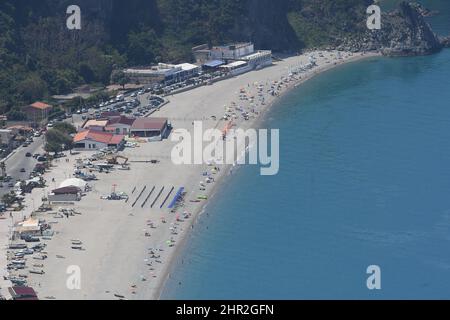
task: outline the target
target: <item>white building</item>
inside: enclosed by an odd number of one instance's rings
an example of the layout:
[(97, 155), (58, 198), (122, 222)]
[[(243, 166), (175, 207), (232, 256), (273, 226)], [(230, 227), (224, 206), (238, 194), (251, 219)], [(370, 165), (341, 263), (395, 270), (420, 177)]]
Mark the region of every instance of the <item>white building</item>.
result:
[(135, 118), (130, 118), (123, 116), (111, 116), (113, 117), (109, 117), (108, 123), (105, 129), (106, 132), (109, 132), (115, 134), (121, 134), (127, 136), (130, 134), (130, 131), (133, 124), (135, 120)]
[(210, 60), (237, 60), (242, 57), (246, 56), (255, 52), (253, 43), (239, 43), (230, 45), (222, 46), (218, 46), (211, 48), (209, 56)]
[(203, 66), (206, 68), (216, 68), (220, 67), (220, 69), (229, 71), (235, 75), (250, 71), (260, 69), (272, 65), (272, 52), (269, 50), (265, 50), (255, 51), (253, 43), (240, 43), (231, 45), (212, 47), (211, 49), (207, 49), (204, 45), (194, 48), (193, 51), (197, 61), (202, 61)]
[(124, 70), (124, 73), (128, 75), (132, 82), (138, 82), (142, 84), (152, 84), (166, 82), (164, 83), (170, 84), (183, 81), (195, 76), (201, 71), (199, 66), (187, 63), (179, 64), (178, 65), (170, 64), (159, 63), (158, 65), (150, 68), (144, 68), (138, 69), (132, 68)]
[(73, 140), (75, 150), (99, 150), (108, 147), (112, 147), (119, 148), (124, 142), (124, 135), (117, 135), (110, 133), (92, 130), (86, 130), (76, 134)]
[(252, 70), (252, 67), (245, 61), (235, 61), (225, 65), (221, 66), (220, 68), (225, 71), (235, 76), (248, 72)]
[(265, 50), (263, 51), (258, 51), (254, 53), (248, 55), (241, 58), (241, 60), (246, 61), (252, 68), (253, 69), (259, 69), (272, 65), (272, 52), (269, 50)]
[(225, 65), (220, 66), (220, 70), (221, 69), (229, 73), (234, 76), (236, 76), (253, 70), (257, 70), (272, 65), (272, 55), (271, 51), (259, 51), (257, 52), (243, 57), (239, 60), (237, 60)]

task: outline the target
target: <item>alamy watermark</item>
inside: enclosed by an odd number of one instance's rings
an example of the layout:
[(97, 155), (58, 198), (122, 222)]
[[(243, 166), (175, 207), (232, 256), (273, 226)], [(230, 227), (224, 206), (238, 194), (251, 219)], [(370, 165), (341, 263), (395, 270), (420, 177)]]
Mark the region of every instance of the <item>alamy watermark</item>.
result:
[(379, 6), (377, 5), (372, 5), (367, 8), (367, 9), (366, 13), (370, 15), (367, 20), (367, 28), (370, 30), (380, 30), (381, 28), (381, 10)]
[(67, 289), (72, 290), (81, 290), (81, 269), (79, 266), (75, 265), (70, 265), (72, 266), (67, 267), (66, 272), (67, 275), (69, 275), (66, 281), (66, 285)]
[(67, 8), (66, 13), (71, 16), (69, 16), (66, 21), (66, 25), (69, 30), (81, 30), (81, 10), (79, 6), (77, 5), (71, 5)]
[(367, 269), (366, 271), (369, 276), (366, 282), (367, 288), (370, 290), (381, 290), (381, 268), (377, 265), (370, 265)]
[(178, 142), (172, 150), (171, 155), (172, 162), (177, 165), (191, 165), (212, 164), (221, 165), (225, 164), (230, 165), (261, 165), (260, 171), (261, 175), (267, 176), (276, 175), (279, 171), (279, 129), (271, 129), (269, 134), (269, 130), (265, 129), (234, 129), (229, 125), (224, 130), (214, 129), (203, 130), (203, 123), (197, 120), (194, 124), (193, 135), (187, 129), (178, 129), (174, 131), (171, 137), (172, 142)]

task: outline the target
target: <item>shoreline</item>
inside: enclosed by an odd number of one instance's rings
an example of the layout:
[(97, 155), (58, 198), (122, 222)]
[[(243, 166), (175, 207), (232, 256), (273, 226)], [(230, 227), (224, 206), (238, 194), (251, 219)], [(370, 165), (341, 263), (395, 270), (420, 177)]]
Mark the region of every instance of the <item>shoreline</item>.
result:
[[(126, 149), (122, 154), (131, 159), (149, 158), (161, 155), (162, 162), (156, 167), (133, 163), (129, 172), (117, 170), (112, 174), (99, 174), (99, 181), (94, 184), (92, 191), (73, 207), (83, 214), (66, 220), (53, 221), (55, 234), (52, 240), (46, 243), (49, 257), (45, 262), (45, 275), (29, 275), (29, 284), (37, 290), (41, 299), (112, 299), (119, 294), (129, 299), (160, 299), (177, 258), (181, 256), (187, 244), (189, 233), (218, 193), (233, 165), (221, 165), (219, 174), (214, 175), (215, 181), (203, 192), (198, 191), (198, 181), (202, 173), (211, 169), (208, 165), (176, 166), (166, 160), (174, 144), (168, 139), (162, 142), (142, 144), (136, 149)], [(349, 57), (338, 59), (337, 52), (314, 51), (284, 59), (267, 68), (251, 72), (169, 97), (170, 103), (151, 116), (173, 118), (174, 128), (189, 128), (192, 119), (202, 119), (205, 129), (225, 125), (225, 120), (212, 121), (207, 118), (213, 113), (219, 120), (224, 105), (228, 106), (233, 101), (239, 101), (239, 89), (245, 87), (249, 92), (259, 85), (267, 84), (289, 77), (289, 70), (301, 62), (306, 64), (309, 55), (325, 54), (325, 58), (318, 58), (318, 66), (305, 72), (300, 79), (289, 78), (288, 85), (282, 87), (278, 96), (263, 95), (267, 100), (266, 105), (258, 105), (258, 114), (249, 121), (237, 120), (236, 126), (243, 129), (259, 128), (278, 99), (313, 77), (347, 63), (380, 56), (372, 53), (362, 54), (338, 53)], [(186, 187), (185, 205), (176, 212), (189, 212), (189, 218), (180, 220), (165, 209), (131, 208), (128, 203), (99, 200), (100, 195), (108, 193), (120, 181), (119, 190), (129, 193), (135, 187), (139, 190), (144, 186)], [(61, 181), (71, 176), (77, 156), (67, 156), (68, 163), (54, 162), (51, 172), (45, 174), (49, 186), (45, 189), (34, 190), (31, 196), (26, 197), (26, 214), (31, 213), (31, 199), (38, 200)], [(81, 266), (83, 283), (82, 290), (67, 290), (66, 285), (66, 267), (72, 265)], [(144, 266), (141, 258), (150, 247), (161, 256), (159, 264), (144, 258)], [(70, 250), (70, 239), (82, 239), (85, 251)], [(197, 193), (207, 195), (207, 201), (199, 203), (189, 203), (189, 199)], [(142, 229), (147, 228), (149, 219), (156, 225), (151, 230), (151, 238), (144, 237)], [(166, 246), (167, 238), (174, 238), (174, 246)], [(84, 152), (77, 157), (89, 156), (89, 152)], [(329, 63), (324, 62), (334, 56), (337, 58)], [(55, 218), (48, 214), (44, 218), (50, 220)], [(160, 224), (160, 217), (168, 221)], [(33, 206), (40, 206), (33, 201)]]
[[(326, 65), (320, 69), (295, 82), (287, 88), (278, 96), (271, 101), (264, 109), (258, 117), (252, 120), (250, 127), (257, 129), (261, 128), (261, 124), (266, 120), (268, 114), (279, 99), (285, 96), (304, 83), (323, 73), (330, 71), (340, 66), (370, 58), (382, 57), (382, 54), (372, 54), (370, 53), (365, 55), (353, 57), (347, 60), (338, 62), (336, 65)], [(188, 243), (188, 234), (185, 234), (181, 239), (179, 244), (169, 261), (169, 265), (164, 272), (154, 296), (153, 295), (152, 300), (161, 300), (161, 297), (165, 289), (170, 276), (176, 266), (174, 264), (175, 261), (180, 258)], [(223, 187), (224, 179), (230, 176), (230, 170), (232, 166), (228, 165), (223, 175), (217, 183), (215, 183), (207, 202), (197, 211), (199, 212), (193, 214), (193, 218), (190, 223), (189, 227), (194, 224), (198, 223), (208, 205), (210, 205), (218, 191)]]

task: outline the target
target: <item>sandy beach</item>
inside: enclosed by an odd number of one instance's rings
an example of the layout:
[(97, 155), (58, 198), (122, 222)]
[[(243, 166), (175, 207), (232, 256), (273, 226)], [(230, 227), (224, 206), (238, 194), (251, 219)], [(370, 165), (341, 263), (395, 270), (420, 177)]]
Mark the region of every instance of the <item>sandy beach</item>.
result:
[[(169, 157), (176, 143), (169, 139), (161, 142), (141, 143), (135, 148), (127, 148), (119, 154), (129, 157), (131, 170), (115, 170), (110, 173), (95, 173), (100, 180), (89, 182), (92, 188), (76, 205), (55, 206), (53, 212), (39, 214), (38, 217), (52, 224), (54, 235), (52, 240), (44, 240), (47, 259), (42, 262), (45, 275), (28, 275), (28, 285), (34, 287), (40, 299), (158, 299), (170, 271), (171, 262), (183, 248), (183, 240), (193, 228), (207, 201), (193, 202), (200, 195), (210, 197), (220, 186), (221, 179), (229, 173), (229, 165), (218, 166), (220, 171), (209, 165), (174, 165)], [(316, 75), (336, 66), (376, 55), (356, 53), (317, 51), (277, 61), (271, 66), (166, 98), (171, 101), (151, 117), (167, 117), (175, 129), (185, 129), (192, 132), (194, 121), (202, 121), (204, 129), (225, 127), (229, 121), (220, 119), (234, 103), (249, 112), (250, 116), (246, 122), (240, 115), (233, 122), (236, 128), (257, 128), (266, 110), (271, 107), (278, 96)], [(15, 221), (21, 220), (41, 204), (41, 198), (57, 187), (63, 180), (72, 177), (76, 158), (88, 158), (90, 152), (82, 152), (76, 155), (68, 155), (53, 164), (51, 171), (45, 174), (47, 188), (34, 190), (26, 199), (26, 210), (22, 213), (15, 213)], [(8, 219), (0, 220), (0, 263), (3, 271), (6, 261), (6, 248), (11, 220), (8, 212)], [(81, 289), (68, 290), (67, 282), (71, 266), (78, 266), (81, 272)], [(184, 206), (173, 212), (166, 207), (172, 200), (177, 190), (182, 187), (187, 191)], [(130, 196), (129, 202), (101, 200), (101, 196), (109, 194), (114, 188), (116, 192), (124, 192)], [(54, 213), (59, 207), (74, 208), (79, 214), (57, 219)], [(312, 54), (315, 59), (317, 66), (296, 75), (291, 73), (301, 65), (307, 65)], [(205, 190), (200, 190), (200, 182), (205, 180), (204, 172), (214, 177), (214, 182), (205, 183)], [(239, 99), (243, 88), (247, 96), (255, 96), (254, 104)], [(71, 249), (72, 240), (82, 241), (82, 250)], [(145, 186), (146, 189), (134, 208), (132, 204)], [(143, 200), (154, 187), (150, 200), (142, 207)], [(276, 80), (277, 95), (268, 94)], [(164, 189), (152, 209), (152, 204), (161, 189)], [(144, 163), (152, 159), (159, 159), (159, 164)], [(168, 195), (168, 200), (161, 209), (161, 204)], [(29, 256), (28, 263), (37, 263)]]

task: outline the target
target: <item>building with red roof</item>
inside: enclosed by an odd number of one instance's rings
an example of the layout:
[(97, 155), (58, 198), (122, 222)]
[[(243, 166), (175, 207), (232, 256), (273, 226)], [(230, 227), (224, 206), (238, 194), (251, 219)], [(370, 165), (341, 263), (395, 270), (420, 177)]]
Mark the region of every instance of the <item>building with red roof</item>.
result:
[(131, 118), (124, 116), (120, 115), (118, 116), (111, 116), (108, 118), (109, 120), (107, 125), (105, 129), (105, 131), (112, 133), (118, 134), (129, 135), (130, 133), (131, 128), (133, 124), (136, 119), (135, 118)]
[(133, 123), (130, 130), (130, 135), (134, 137), (146, 138), (150, 141), (160, 141), (164, 139), (167, 135), (170, 130), (170, 127), (167, 118), (137, 118)]
[(15, 287), (8, 288), (8, 290), (14, 300), (39, 300), (36, 293), (34, 289), (30, 287), (14, 286)]
[(74, 144), (74, 149), (79, 150), (97, 150), (108, 147), (112, 147), (119, 148), (123, 145), (125, 137), (124, 135), (118, 135), (111, 133), (107, 132), (103, 132), (95, 130), (86, 130), (80, 132), (76, 134), (73, 140)]
[(27, 117), (29, 121), (36, 125), (41, 124), (49, 119), (48, 118), (49, 114), (53, 107), (52, 106), (42, 102), (36, 102), (24, 108), (23, 110)]

